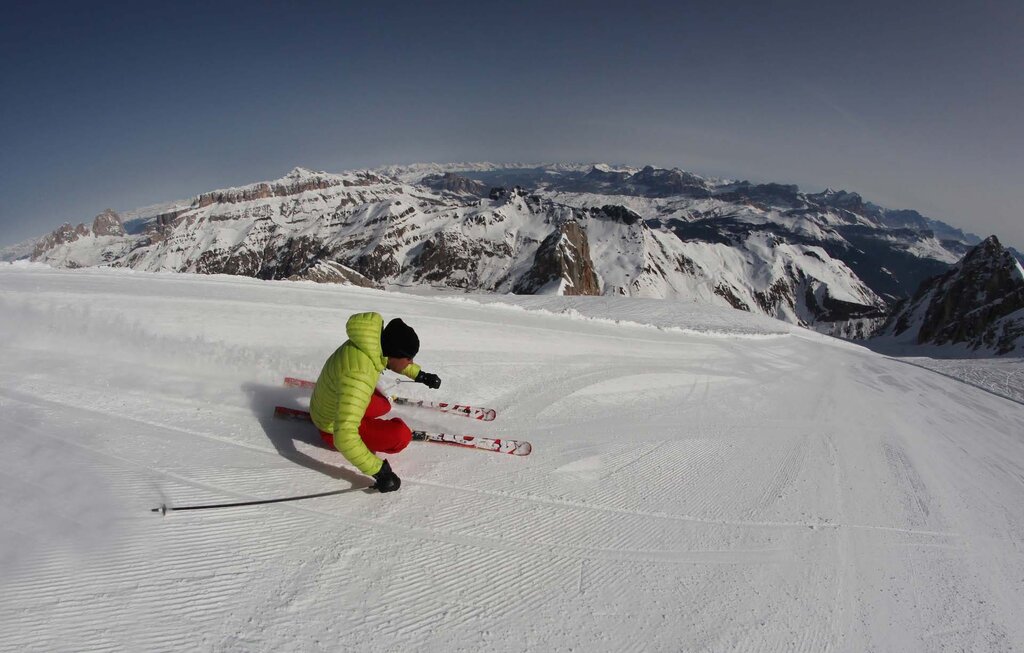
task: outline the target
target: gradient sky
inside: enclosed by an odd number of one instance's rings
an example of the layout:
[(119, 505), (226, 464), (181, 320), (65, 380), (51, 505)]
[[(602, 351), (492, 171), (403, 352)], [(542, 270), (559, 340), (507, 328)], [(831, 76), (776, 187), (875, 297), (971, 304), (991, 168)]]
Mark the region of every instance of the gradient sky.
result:
[(991, 2), (517, 2), (334, 2), (13, 3), (5, 7), (0, 32), (0, 246), (47, 233), (63, 222), (86, 222), (108, 206), (120, 211), (283, 175), (296, 165), (332, 171), (394, 163), (469, 161), (600, 162), (678, 167), (701, 174), (798, 184), (807, 191), (844, 187), (889, 208), (912, 208), (984, 237), (995, 232), (1004, 243), (1024, 250), (1024, 214), (1020, 199), (1024, 154), (1024, 3), (1014, 0)]

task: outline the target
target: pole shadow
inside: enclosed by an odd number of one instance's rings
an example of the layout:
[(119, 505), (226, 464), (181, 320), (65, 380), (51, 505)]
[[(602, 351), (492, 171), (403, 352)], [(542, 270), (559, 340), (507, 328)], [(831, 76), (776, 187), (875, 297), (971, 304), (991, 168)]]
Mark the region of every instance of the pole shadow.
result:
[[(328, 451), (332, 451), (340, 457), (340, 453), (324, 444), (315, 426), (310, 423), (280, 419), (273, 416), (275, 406), (283, 406), (305, 410), (308, 408), (298, 402), (299, 398), (305, 394), (302, 389), (270, 386), (264, 384), (246, 383), (241, 386), (242, 391), (249, 397), (250, 406), (267, 438), (283, 458), (302, 466), (326, 475), (334, 479), (347, 481), (353, 484), (353, 489), (366, 488), (368, 478), (357, 471), (323, 462), (298, 450), (295, 443), (300, 442)], [(368, 489), (363, 490), (369, 494), (375, 491)]]

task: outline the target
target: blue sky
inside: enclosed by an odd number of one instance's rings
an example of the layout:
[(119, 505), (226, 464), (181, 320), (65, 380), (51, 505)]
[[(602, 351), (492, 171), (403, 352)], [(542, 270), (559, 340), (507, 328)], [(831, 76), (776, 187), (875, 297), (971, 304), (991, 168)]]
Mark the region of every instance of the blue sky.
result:
[(63, 222), (88, 221), (107, 206), (121, 211), (222, 187), (281, 177), (296, 165), (332, 171), (394, 163), (466, 161), (603, 162), (674, 167), (705, 174), (798, 184), (804, 189), (847, 188), (890, 208), (912, 208), (983, 236), (994, 232), (1006, 243), (1024, 249), (1024, 224), (1018, 190), (1024, 167), (1024, 2), (836, 2), (530, 2), (515, 3), (423, 2), (56, 3), (8, 7), (0, 27), (0, 245), (47, 233)]

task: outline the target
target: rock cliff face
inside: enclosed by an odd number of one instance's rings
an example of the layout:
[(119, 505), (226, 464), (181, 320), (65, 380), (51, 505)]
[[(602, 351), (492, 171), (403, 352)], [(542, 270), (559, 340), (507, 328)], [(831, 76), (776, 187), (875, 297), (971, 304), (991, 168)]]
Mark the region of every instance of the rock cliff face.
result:
[(517, 294), (538, 294), (550, 289), (564, 295), (600, 295), (599, 281), (590, 256), (590, 249), (586, 233), (577, 221), (571, 220), (559, 226), (542, 242), (535, 255), (533, 265), (529, 270), (516, 284), (513, 289)]
[(85, 234), (85, 229), (84, 224), (80, 224), (78, 230), (69, 223), (64, 223), (52, 232), (39, 240), (33, 252), (32, 259), (37, 260), (41, 259), (49, 253), (63, 245), (73, 242)]
[(368, 186), (380, 183), (381, 179), (371, 173), (363, 173), (353, 178), (337, 178), (322, 172), (318, 173), (296, 167), (283, 179), (272, 182), (263, 182), (239, 188), (209, 192), (202, 194), (196, 199), (194, 205), (200, 208), (216, 204), (230, 204), (279, 197), (293, 196), (310, 191), (325, 190), (340, 185), (347, 187), (356, 186)]
[(125, 230), (121, 220), (117, 213), (111, 209), (107, 209), (96, 217), (93, 222), (91, 230), (92, 234), (98, 236), (125, 236)]
[(968, 252), (960, 262), (947, 272), (924, 282), (912, 298), (899, 305), (882, 330), (881, 335), (931, 345), (962, 344), (974, 350), (992, 350), (999, 355), (1019, 351), (1024, 333), (1024, 271), (1019, 263), (1001, 244), (995, 236), (991, 236)]
[(300, 279), (390, 287), (428, 285), (478, 292), (613, 294), (707, 302), (760, 313), (837, 334), (861, 333), (898, 298), (908, 296), (924, 277), (946, 271), (969, 245), (937, 236), (954, 230), (917, 214), (903, 215), (867, 204), (858, 194), (844, 191), (804, 194), (795, 186), (706, 179), (678, 169), (592, 167), (571, 165), (503, 167), (486, 164), (447, 167), (435, 164), (333, 174), (297, 168), (281, 179), (203, 193), (191, 201), (155, 207), (151, 215), (134, 210), (128, 231), (112, 211), (100, 215), (89, 225), (64, 225), (36, 244), (33, 259), (60, 266), (111, 265), (143, 270), (241, 274), (266, 279)]

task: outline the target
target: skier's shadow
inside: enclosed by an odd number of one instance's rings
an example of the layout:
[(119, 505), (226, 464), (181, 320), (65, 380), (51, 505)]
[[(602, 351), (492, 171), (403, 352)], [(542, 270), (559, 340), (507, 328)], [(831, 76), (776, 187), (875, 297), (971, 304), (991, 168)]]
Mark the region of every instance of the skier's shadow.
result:
[(297, 399), (304, 394), (302, 389), (277, 387), (253, 383), (244, 383), (240, 389), (249, 397), (251, 408), (268, 439), (283, 458), (336, 479), (348, 481), (355, 486), (365, 486), (367, 481), (366, 477), (352, 470), (323, 462), (298, 450), (295, 445), (296, 441), (327, 450), (315, 426), (309, 423), (291, 420), (278, 419), (273, 416), (274, 406), (278, 405), (295, 408), (306, 409)]

